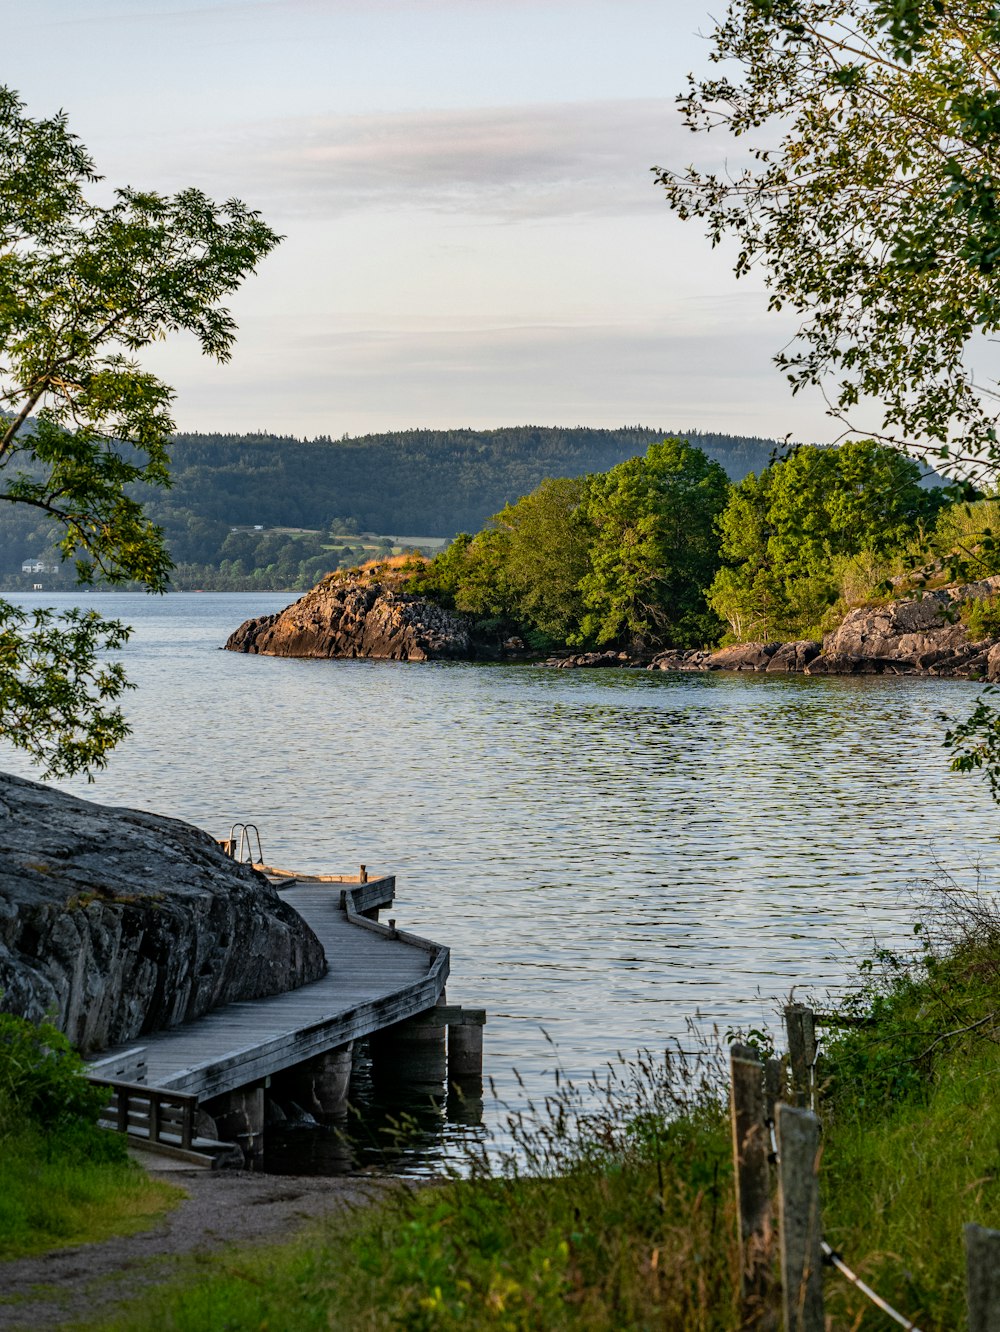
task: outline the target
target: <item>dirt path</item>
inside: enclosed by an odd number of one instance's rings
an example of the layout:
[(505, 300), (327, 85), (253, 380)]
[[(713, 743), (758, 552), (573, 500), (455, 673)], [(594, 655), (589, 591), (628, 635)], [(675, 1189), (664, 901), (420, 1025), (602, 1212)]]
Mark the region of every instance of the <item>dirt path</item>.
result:
[(46, 1255), (0, 1262), (0, 1331), (8, 1332), (46, 1332), (70, 1322), (100, 1318), (103, 1312), (173, 1275), (178, 1257), (212, 1251), (228, 1244), (279, 1241), (289, 1237), (305, 1223), (351, 1205), (360, 1205), (386, 1191), (389, 1181), (358, 1178), (281, 1177), (240, 1172), (199, 1170), (191, 1173), (170, 1172), (161, 1176), (185, 1189), (189, 1196), (146, 1232), (93, 1244), (54, 1250)]

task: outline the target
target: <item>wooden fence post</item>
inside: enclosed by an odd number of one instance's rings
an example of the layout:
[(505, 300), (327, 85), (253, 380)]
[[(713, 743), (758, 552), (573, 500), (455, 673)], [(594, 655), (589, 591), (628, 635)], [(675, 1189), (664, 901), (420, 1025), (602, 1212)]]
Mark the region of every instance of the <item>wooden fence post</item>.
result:
[(964, 1227), (967, 1273), (967, 1299), (969, 1332), (993, 1332), (1000, 1327), (1000, 1231), (989, 1229), (973, 1224), (968, 1224)]
[(775, 1107), (777, 1102), (784, 1099), (784, 1067), (782, 1059), (769, 1058), (765, 1061), (764, 1072), (765, 1121), (773, 1125), (775, 1118)]
[(751, 1046), (733, 1044), (730, 1053), (731, 1081), (731, 1121), (739, 1226), (741, 1289), (744, 1316), (747, 1325), (763, 1329), (775, 1326), (767, 1308), (772, 1282), (773, 1236), (769, 1157), (770, 1145), (765, 1119), (764, 1072), (757, 1051)]
[(791, 1088), (790, 1092), (792, 1104), (799, 1107), (808, 1107), (811, 1101), (812, 1071), (816, 1050), (814, 1013), (807, 1005), (792, 1004), (785, 1007), (784, 1012), (789, 1054)]
[(779, 1103), (776, 1112), (779, 1159), (779, 1216), (783, 1310), (785, 1332), (825, 1332), (822, 1281), (821, 1224), (818, 1186), (819, 1120), (811, 1111)]

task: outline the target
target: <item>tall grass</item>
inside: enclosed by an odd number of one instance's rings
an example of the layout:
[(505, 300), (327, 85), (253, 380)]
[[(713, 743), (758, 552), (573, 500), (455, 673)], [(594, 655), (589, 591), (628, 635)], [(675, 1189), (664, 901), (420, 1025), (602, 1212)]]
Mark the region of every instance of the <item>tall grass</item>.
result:
[[(948, 883), (927, 902), (927, 924), (917, 928), (915, 953), (877, 949), (863, 966), (864, 986), (849, 1007), (849, 1014), (868, 1023), (831, 1038), (822, 1062), (824, 1143), (821, 1173), (825, 1225), (831, 1243), (888, 1299), (927, 1332), (965, 1327), (963, 1224), (970, 1221), (1000, 1229), (1000, 939), (1000, 916), (990, 894), (963, 891)], [(891, 1326), (837, 1278), (830, 1277), (828, 1303), (844, 1327), (877, 1328)]]
[(584, 1087), (561, 1083), (539, 1104), (508, 1113), (506, 1126), (514, 1146), (504, 1154), (471, 1147), (466, 1177), (396, 1194), (377, 1205), (331, 1224), (249, 1266), (237, 1253), (211, 1263), (102, 1327), (200, 1332), (203, 1328), (388, 1329), (589, 1329), (605, 1332), (658, 1328), (689, 1332), (728, 1332), (740, 1326), (736, 1303), (735, 1215), (727, 1121), (718, 1061), (671, 1054), (618, 1062)]

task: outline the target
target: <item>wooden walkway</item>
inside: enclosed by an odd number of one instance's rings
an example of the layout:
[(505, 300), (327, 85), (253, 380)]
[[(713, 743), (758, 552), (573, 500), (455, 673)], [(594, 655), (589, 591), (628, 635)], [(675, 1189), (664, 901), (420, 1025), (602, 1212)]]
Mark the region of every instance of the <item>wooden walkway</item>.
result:
[(280, 895), (308, 921), (324, 946), (329, 968), (326, 976), (296, 990), (269, 997), (227, 1004), (192, 1022), (139, 1037), (133, 1045), (102, 1054), (91, 1065), (94, 1075), (136, 1078), (135, 1070), (145, 1064), (142, 1080), (151, 1086), (195, 1093), (201, 1098), (213, 1097), (250, 1084), (433, 1007), (442, 995), (450, 966), (447, 948), (368, 920), (358, 910), (391, 901), (393, 882), (380, 894), (377, 881), (341, 891), (341, 884), (298, 881)]

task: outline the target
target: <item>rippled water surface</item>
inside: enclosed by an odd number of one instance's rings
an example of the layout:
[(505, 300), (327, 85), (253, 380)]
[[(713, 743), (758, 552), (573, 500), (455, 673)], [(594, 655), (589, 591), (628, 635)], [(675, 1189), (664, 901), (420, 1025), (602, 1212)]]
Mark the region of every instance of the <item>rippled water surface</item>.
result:
[[(584, 1075), (616, 1052), (656, 1045), (697, 1013), (705, 1023), (758, 1025), (793, 984), (819, 988), (842, 981), (872, 935), (901, 940), (913, 922), (912, 884), (948, 872), (974, 883), (976, 865), (991, 884), (1000, 868), (996, 813), (981, 782), (948, 773), (939, 714), (962, 715), (977, 692), (967, 682), (563, 671), (524, 666), (280, 660), (223, 653), (218, 647), (243, 619), (284, 606), (288, 595), (174, 594), (161, 599), (105, 594), (92, 602), (136, 626), (125, 660), (138, 689), (127, 702), (134, 733), (93, 786), (66, 784), (79, 795), (176, 814), (223, 836), (236, 819), (260, 825), (266, 860), (302, 869), (351, 872), (359, 863), (397, 873), (399, 924), (452, 946), (449, 1001), (487, 1007), (486, 1062), (502, 1093), (516, 1101), (515, 1065), (531, 1092), (542, 1088), (554, 1062), (552, 1038), (565, 1071)], [(6, 765), (30, 777), (32, 770), (15, 754)]]

